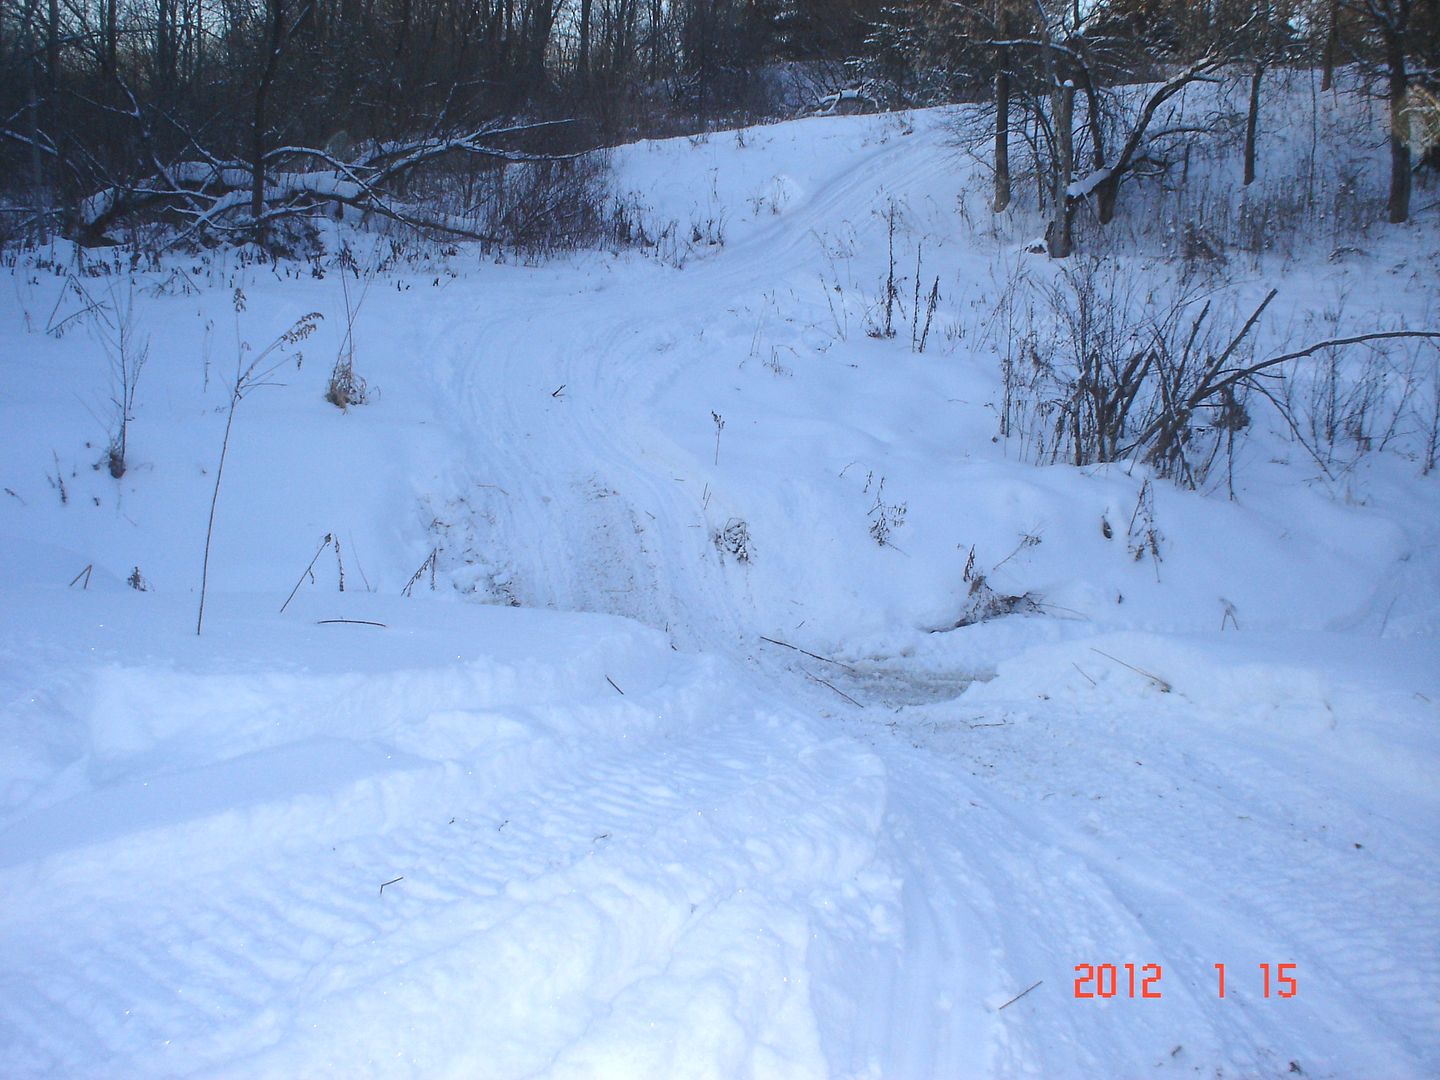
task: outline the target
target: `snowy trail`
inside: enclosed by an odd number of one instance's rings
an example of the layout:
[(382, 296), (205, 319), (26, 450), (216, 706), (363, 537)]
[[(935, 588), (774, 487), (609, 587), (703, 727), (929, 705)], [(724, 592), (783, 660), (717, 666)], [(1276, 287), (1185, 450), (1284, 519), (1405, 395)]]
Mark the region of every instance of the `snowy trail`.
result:
[[(344, 417), (320, 406), (314, 382), (248, 404), (217, 564), (249, 591), (220, 594), (202, 640), (177, 571), (153, 594), (124, 588), (125, 567), (174, 564), (176, 509), (205, 501), (215, 428), (197, 424), (120, 491), (74, 468), (51, 543), (7, 548), (0, 594), (20, 614), (0, 623), (0, 888), (0, 1056), (13, 1076), (395, 1076), (892, 1080), (1129, 1077), (1428, 1077), (1440, 1070), (1440, 817), (1433, 789), (1440, 653), (1431, 640), (1256, 631), (1269, 592), (1253, 582), (1294, 562), (1327, 592), (1292, 623), (1318, 627), (1380, 593), (1347, 559), (1410, 559), (1405, 533), (1345, 505), (1277, 499), (1345, 558), (1274, 540), (1250, 510), (1163, 492), (1167, 594), (1109, 529), (1138, 511), (1136, 478), (1018, 465), (990, 445), (993, 362), (960, 338), (927, 355), (824, 322), (842, 285), (864, 305), (886, 256), (885, 208), (900, 203), (913, 227), (907, 259), (954, 235), (954, 157), (937, 115), (914, 122), (867, 117), (633, 148), (627, 163), (663, 206), (764, 204), (681, 271), (633, 254), (395, 278), (364, 312), (365, 366), (385, 395)], [(995, 619), (959, 634), (926, 633), (958, 611), (966, 546), (990, 567), (1035, 523), (1039, 581), (1054, 581), (1096, 618)], [(1163, 967), (1163, 999), (1075, 998), (1076, 964)], [(353, 584), (362, 551), (377, 588), (334, 592), (328, 553), (282, 618), (278, 599), (328, 529), (344, 534)], [(1186, 635), (1172, 613), (1243, 584), (1245, 635)], [(281, 303), (332, 304), (335, 288), (254, 273), (251, 304), (283, 328)], [(984, 318), (990, 267), (947, 251), (950, 314)], [(869, 534), (870, 469), (915, 511), (892, 551)], [(392, 595), (432, 549), (444, 580), (486, 604)], [(60, 591), (99, 537), (115, 549), (91, 590)], [(753, 562), (721, 550), (715, 535), (744, 516), (757, 523)], [(1256, 567), (1229, 565), (1205, 545), (1218, 534), (1266, 548)], [(1262, 995), (1259, 964), (1296, 964), (1299, 996)], [(1, 525), (22, 535), (39, 496), (6, 488)], [(171, 393), (186, 424), (200, 373), (177, 362)], [(793, 381), (764, 365), (764, 341), (793, 351)], [(836, 654), (840, 667), (760, 639), (763, 633)], [(17, 385), (55, 396), (35, 363)], [(157, 533), (148, 550), (119, 520)], [(1432, 580), (1423, 551), (1406, 572)], [(1422, 596), (1404, 618), (1434, 619)]]
[[(812, 269), (819, 249), (814, 231), (833, 223), (837, 211), (874, 199), (879, 181), (916, 157), (927, 164), (912, 176), (922, 186), (945, 158), (916, 144), (942, 138), (934, 128), (874, 152), (770, 229), (674, 273), (655, 269), (635, 283), (582, 294), (530, 290), (485, 315), (436, 334), (459, 356), (483, 354), (490, 363), (455, 362), (443, 398), (458, 402), (472, 439), (475, 474), (505, 491), (489, 500), (504, 521), (488, 541), (516, 559), (515, 579), (526, 603), (625, 614), (666, 630), (680, 645), (749, 658), (762, 693), (829, 713), (845, 708), (783, 663), (768, 659), (715, 551), (697, 487), (706, 465), (672, 446), (647, 420), (647, 409), (665, 380), (684, 378), (683, 367), (665, 365), (662, 350), (668, 335), (707, 325), (721, 309)], [(819, 1006), (837, 1074), (897, 1077), (1088, 1074), (1106, 1059), (1077, 1059), (1086, 1034), (1074, 1027), (1060, 1045), (1047, 1047), (1021, 1034), (1007, 1044), (992, 1010), (1023, 988), (1027, 974), (1041, 968), (1057, 993), (1049, 941), (1077, 936), (1144, 943), (1135, 955), (1161, 956), (1105, 882), (1075, 857), (1054, 850), (1049, 837), (1014, 816), (995, 823), (959, 811), (982, 798), (952, 766), (893, 752), (880, 743), (888, 783), (883, 856), (903, 884), (904, 952), (879, 951), (863, 932), (834, 963), (841, 983), (856, 988), (856, 998)], [(1026, 913), (1019, 941), (996, 933), (1016, 909)], [(531, 346), (536, 326), (565, 327), (538, 348)], [(540, 551), (525, 551), (526, 538), (546, 537)], [(1104, 1053), (1114, 1061), (1114, 1031)], [(548, 392), (564, 384), (563, 402)]]
[[(495, 486), (486, 506), (499, 519), (486, 542), (516, 560), (504, 577), (525, 603), (624, 614), (665, 630), (679, 645), (754, 659), (755, 631), (712, 543), (713, 520), (702, 504), (704, 465), (666, 440), (647, 420), (647, 410), (666, 381), (685, 377), (683, 367), (658, 362), (673, 334), (704, 326), (718, 311), (812, 270), (818, 251), (817, 230), (833, 225), (838, 211), (873, 200), (881, 180), (942, 132), (933, 129), (874, 151), (771, 228), (676, 272), (647, 268), (636, 283), (583, 293), (529, 289), (481, 317), (444, 325), (429, 350), (451, 350), (451, 373), (441, 400), (456, 402), (473, 447), (469, 460), (474, 478)], [(996, 902), (984, 869), (956, 859), (956, 849), (931, 840), (934, 811), (953, 797), (954, 775), (941, 770), (919, 782), (901, 762), (890, 762), (884, 860), (903, 880), (904, 950), (881, 946), (868, 926), (828, 957), (819, 949), (813, 962), (857, 991), (857, 997), (818, 1004), (834, 1075), (932, 1076), (993, 1075), (990, 1031), (976, 983), (1001, 981), (991, 946), (976, 928), (993, 923)], [(766, 664), (755, 679), (766, 697), (794, 698), (797, 676), (778, 664)], [(940, 170), (945, 156), (931, 149), (913, 178), (922, 183)], [(531, 344), (540, 325), (548, 327), (542, 348)], [(546, 539), (529, 551), (521, 537)], [(465, 356), (483, 355), (490, 362), (465, 364)], [(563, 385), (563, 401), (550, 394)]]
[[(11, 1075), (209, 1074), (245, 1076), (390, 1074), (453, 1075), (810, 1075), (817, 1036), (796, 1040), (809, 1027), (805, 954), (813, 933), (804, 913), (813, 903), (855, 919), (890, 904), (885, 881), (856, 892), (872, 859), (884, 788), (876, 762), (849, 740), (817, 741), (810, 728), (747, 700), (718, 703), (713, 671), (684, 664), (685, 678), (636, 685), (616, 706), (591, 712), (588, 722), (633, 736), (536, 738), (532, 729), (500, 718), (481, 755), (426, 762), (411, 756), (397, 773), (356, 782), (334, 776), (326, 796), (273, 799), (130, 833), (124, 845), (100, 842), (7, 872), (0, 1039), (10, 1050)], [(433, 740), (444, 713), (417, 717), (416, 736)], [(450, 724), (474, 740), (480, 714)], [(695, 1032), (696, 1040), (676, 1048), (675, 1029)]]
[[(671, 335), (705, 327), (722, 309), (812, 268), (818, 251), (814, 231), (832, 224), (837, 211), (873, 200), (880, 180), (916, 151), (919, 140), (941, 136), (934, 130), (878, 149), (767, 230), (676, 272), (647, 266), (630, 282), (578, 293), (562, 279), (557, 289), (529, 280), (479, 314), (438, 318), (426, 354), (450, 357), (439, 395), (469, 447), (466, 482), (486, 484), (467, 498), (485, 500), (481, 518), (495, 518), (477, 538), (480, 552), (504, 552), (503, 582), (523, 603), (625, 614), (665, 630), (682, 646), (742, 656), (758, 641), (711, 542), (712, 525), (702, 505), (704, 465), (672, 445), (647, 421), (646, 410), (665, 381), (683, 377), (684, 350), (667, 366), (663, 353)], [(990, 1036), (976, 984), (1002, 978), (979, 960), (990, 946), (979, 929), (992, 921), (996, 902), (982, 873), (934, 843), (928, 818), (953, 775), (927, 776), (918, 799), (897, 800), (897, 791), (915, 789), (910, 775), (889, 776), (883, 865), (894, 866), (903, 887), (904, 949), (867, 925), (834, 927), (831, 947), (812, 946), (817, 970), (857, 989), (857, 997), (816, 1002), (834, 1075), (932, 1076), (992, 1074)], [(767, 698), (793, 694), (795, 677), (776, 664), (756, 679)], [(921, 155), (934, 173), (943, 155)]]
[[(1166, 723), (1213, 719), (1187, 703), (1123, 704), (1113, 699), (1037, 712), (1033, 695), (992, 695), (939, 707), (861, 712), (813, 692), (810, 703), (880, 755), (888, 780), (887, 824), (879, 850), (904, 880), (909, 972), (882, 986), (866, 1007), (887, 1020), (870, 1033), (887, 1076), (1142, 1076), (1157, 1068), (1243, 1076), (1315, 1075), (1364, 1076), (1380, 1060), (1389, 1075), (1424, 1076), (1440, 959), (1426, 944), (1440, 912), (1440, 878), (1426, 862), (1435, 822), (1425, 800), (1412, 802), (1397, 789), (1356, 792), (1337, 806), (1337, 763), (1297, 745), (1284, 773), (1274, 769), (1270, 739), (1194, 738), (1177, 750), (1163, 734)], [(1121, 995), (1113, 1001), (1076, 1001), (1072, 989), (1076, 963), (1118, 964)], [(1303, 991), (1291, 1001), (1263, 995), (1259, 963), (1295, 962)], [(1163, 1001), (1126, 1000), (1125, 963), (1160, 965)], [(1130, 727), (1128, 746), (1096, 737), (1095, 716)], [(1218, 998), (1215, 963), (1227, 965), (1227, 997)], [(1026, 997), (998, 1012), (1005, 1002), (1038, 982)], [(1346, 709), (1345, 724), (1370, 719)], [(1433, 724), (1433, 709), (1414, 713)]]
[[(868, 209), (884, 181), (918, 158), (908, 181), (921, 185), (944, 169), (943, 130), (932, 127), (869, 151), (792, 211), (731, 247), (715, 250), (679, 271), (642, 263), (633, 274), (578, 292), (568, 275), (549, 285), (542, 270), (476, 314), (439, 316), (423, 353), (448, 359), (449, 376), (441, 382), (438, 405), (473, 449), (465, 458), (472, 480), (487, 486), (468, 495), (486, 500), (481, 516), (498, 517), (487, 547), (502, 549), (515, 564), (505, 579), (525, 604), (622, 614), (669, 631), (686, 648), (733, 648), (754, 638), (751, 624), (724, 573), (710, 534), (726, 517), (705, 511), (708, 463), (674, 445), (651, 420), (658, 397), (671, 382), (684, 379), (688, 351), (673, 349), (676, 334), (698, 333), (703, 344), (707, 325), (720, 326), (724, 312), (798, 278), (809, 279), (820, 255), (820, 236), (845, 210)], [(710, 430), (711, 417), (699, 413), (696, 428)]]
[[(1277, 866), (1294, 866), (1295, 839), (1262, 825), (1242, 848), (1219, 849), (1210, 838), (1238, 817), (1267, 821), (1310, 797), (1301, 779), (1279, 780), (1237, 809), (1196, 788), (1189, 760), (1145, 782), (1145, 801), (1128, 792), (1124, 761), (1101, 760), (1102, 783), (1058, 761), (1055, 771), (1112, 803), (1082, 827), (970, 777), (967, 754), (914, 751), (886, 735), (871, 741), (886, 770), (886, 811), (879, 856), (902, 883), (904, 950), (894, 953), (854, 930), (844, 948), (816, 949), (813, 963), (854, 994), (814, 1001), (833, 1073), (893, 1077), (1127, 1075), (1162, 1067), (1218, 1069), (1228, 1075), (1284, 1075), (1317, 1055), (1340, 1075), (1368, 1060), (1406, 1061), (1424, 1053), (1383, 1017), (1396, 1012), (1423, 1024), (1423, 989), (1440, 983), (1432, 964), (1398, 983), (1399, 1004), (1376, 992), (1347, 1016), (1347, 974), (1323, 964), (1365, 942), (1376, 961), (1426, 933), (1421, 913), (1388, 938), (1374, 936), (1386, 916), (1352, 862), (1313, 863), (1296, 872), (1290, 898), (1274, 882)], [(741, 582), (717, 554), (711, 537), (726, 515), (707, 511), (701, 491), (711, 463), (673, 444), (649, 418), (669, 383), (685, 379), (689, 350), (673, 348), (677, 334), (703, 336), (722, 312), (813, 271), (822, 231), (847, 209), (872, 203), (881, 178), (902, 176), (922, 190), (945, 163), (933, 127), (869, 153), (769, 227), (676, 273), (644, 266), (629, 279), (582, 292), (527, 282), (482, 314), (440, 324), (429, 349), (452, 357), (440, 394), (469, 440), (469, 479), (495, 485), (485, 500), (482, 550), (505, 553), (502, 581), (523, 603), (625, 614), (665, 630), (676, 644), (746, 659), (761, 694), (807, 705), (865, 739), (876, 711), (906, 703), (902, 663), (893, 701), (868, 689), (866, 714), (842, 703), (759, 645)], [(1274, 1020), (1249, 1003), (1216, 1008), (1214, 964), (1225, 962), (1253, 982), (1255, 966), (1303, 956), (1310, 995), (1338, 1004), (1278, 1003), (1313, 1027), (1335, 1033), (1326, 1045), (1276, 1046)], [(1162, 965), (1165, 1001), (1084, 1003), (1072, 999), (1073, 964)], [(1133, 812), (1158, 839), (1132, 869), (1094, 837), (1133, 831)], [(1267, 763), (1224, 748), (1226, 790)], [(1156, 817), (1166, 787), (1187, 794), (1187, 809)], [(1307, 897), (1333, 879), (1333, 903), (1317, 908)], [(1039, 998), (994, 1011), (1035, 981)]]

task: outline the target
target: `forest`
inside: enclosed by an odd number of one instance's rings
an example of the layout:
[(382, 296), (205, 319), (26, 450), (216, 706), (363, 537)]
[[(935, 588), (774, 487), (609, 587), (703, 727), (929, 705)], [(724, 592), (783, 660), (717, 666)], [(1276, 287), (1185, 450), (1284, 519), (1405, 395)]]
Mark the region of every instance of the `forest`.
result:
[[(19, 0), (0, 11), (0, 238), (66, 236), (89, 246), (134, 241), (170, 246), (230, 240), (304, 248), (305, 220), (320, 212), (377, 214), (437, 234), (537, 247), (585, 244), (618, 228), (593, 151), (642, 138), (694, 133), (818, 112), (873, 111), (959, 102), (982, 103), (963, 138), (992, 165), (995, 211), (1008, 207), (1022, 173), (1036, 177), (1032, 197), (1048, 216), (1047, 251), (1057, 259), (1072, 252), (1077, 211), (1086, 204), (1100, 226), (1112, 220), (1126, 182), (1174, 171), (1184, 148), (1244, 128), (1245, 184), (1254, 180), (1256, 123), (1265, 71), (1301, 67), (1321, 70), (1327, 90), (1339, 65), (1361, 73), (1353, 91), (1383, 99), (1390, 119), (1387, 217), (1397, 223), (1410, 217), (1414, 173), (1440, 156), (1440, 0), (1105, 0), (1087, 4), (1048, 0), (754, 0)], [(1249, 81), (1249, 116), (1217, 115), (1166, 126), (1162, 105), (1192, 83), (1224, 79)]]

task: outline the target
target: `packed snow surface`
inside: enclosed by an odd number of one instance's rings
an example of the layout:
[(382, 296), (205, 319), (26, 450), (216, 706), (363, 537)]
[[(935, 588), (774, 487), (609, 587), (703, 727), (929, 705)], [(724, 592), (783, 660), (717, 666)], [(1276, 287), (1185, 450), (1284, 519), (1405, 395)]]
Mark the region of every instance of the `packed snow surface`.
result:
[[(1135, 466), (1036, 463), (996, 432), (1002, 382), (992, 326), (1010, 268), (1059, 273), (962, 209), (984, 177), (954, 146), (944, 115), (832, 118), (634, 146), (615, 154), (616, 190), (650, 247), (528, 264), (454, 250), (361, 249), (354, 265), (252, 262), (233, 252), (85, 273), (69, 248), (19, 258), (0, 297), (0, 1055), (5, 1076), (444, 1076), (498, 1078), (1425, 1077), (1440, 1073), (1440, 490), (1413, 455), (1376, 451), (1326, 471), (1260, 410), (1225, 479), (1193, 492)], [(1241, 309), (1279, 284), (1273, 340), (1315, 339), (1308, 317), (1340, 296), (1363, 318), (1434, 325), (1440, 269), (1433, 221), (1420, 220), (1359, 255), (1266, 263), (1232, 274)], [(195, 634), (202, 551), (235, 372), (311, 310), (326, 320), (237, 404), (215, 516), (204, 633)], [(127, 313), (149, 356), (137, 380), (124, 477), (102, 466), (114, 412), (117, 328)], [(370, 400), (343, 413), (322, 398), (348, 331)], [(883, 284), (893, 243), (904, 302), (884, 337)], [(976, 573), (1016, 611), (972, 620)], [(1160, 283), (1168, 264), (1136, 257), (1123, 272)], [(924, 295), (933, 276), (941, 299), (921, 352)]]

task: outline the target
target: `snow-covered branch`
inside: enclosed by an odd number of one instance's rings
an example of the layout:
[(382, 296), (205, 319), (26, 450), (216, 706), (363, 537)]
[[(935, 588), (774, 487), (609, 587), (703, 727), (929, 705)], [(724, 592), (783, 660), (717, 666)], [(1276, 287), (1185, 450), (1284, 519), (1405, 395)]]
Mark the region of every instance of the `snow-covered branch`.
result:
[(470, 238), (490, 239), (465, 218), (402, 203), (392, 195), (393, 185), (407, 175), (452, 154), (472, 154), (508, 162), (534, 162), (570, 159), (576, 155), (537, 154), (496, 146), (497, 139), (563, 123), (563, 121), (483, 127), (452, 134), (379, 144), (347, 160), (327, 150), (297, 144), (270, 148), (263, 156), (260, 215), (254, 213), (255, 172), (252, 163), (217, 159), (195, 145), (198, 156), (168, 163), (155, 160), (152, 174), (134, 181), (114, 184), (83, 199), (77, 221), (81, 239), (102, 243), (108, 230), (121, 220), (140, 213), (160, 214), (185, 223), (175, 242), (209, 231), (228, 232), (309, 211), (323, 204), (352, 206), (416, 226)]
[(34, 148), (47, 155), (54, 157), (58, 156), (57, 151), (50, 139), (42, 132), (36, 138), (21, 133), (7, 127), (0, 127), (0, 137), (6, 138)]

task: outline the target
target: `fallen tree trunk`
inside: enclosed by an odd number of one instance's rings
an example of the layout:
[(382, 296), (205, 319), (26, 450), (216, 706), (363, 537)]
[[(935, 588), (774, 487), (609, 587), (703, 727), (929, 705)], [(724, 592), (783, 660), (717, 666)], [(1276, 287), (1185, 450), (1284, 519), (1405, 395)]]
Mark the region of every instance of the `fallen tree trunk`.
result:
[(503, 148), (496, 143), (506, 137), (566, 122), (490, 126), (459, 133), (380, 144), (347, 161), (320, 149), (302, 146), (281, 146), (264, 153), (257, 169), (252, 163), (204, 156), (156, 166), (155, 172), (134, 181), (114, 184), (83, 199), (74, 220), (74, 240), (92, 246), (114, 243), (110, 230), (139, 217), (160, 217), (178, 225), (171, 246), (202, 235), (252, 233), (279, 219), (308, 214), (328, 205), (353, 207), (417, 227), (469, 239), (492, 240), (472, 219), (401, 199), (394, 190), (409, 175), (453, 155), (468, 154), (505, 162), (538, 162), (574, 159), (577, 155), (537, 154)]

